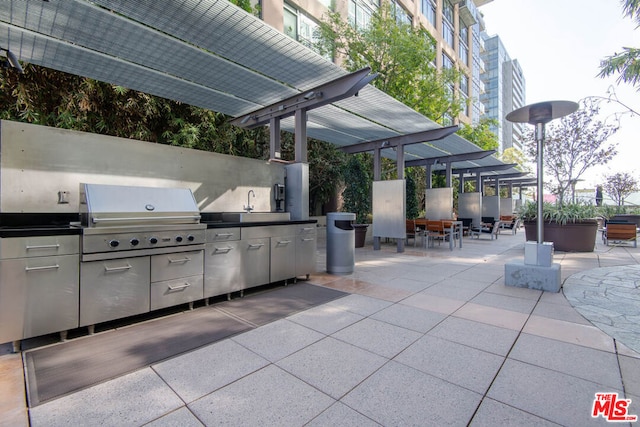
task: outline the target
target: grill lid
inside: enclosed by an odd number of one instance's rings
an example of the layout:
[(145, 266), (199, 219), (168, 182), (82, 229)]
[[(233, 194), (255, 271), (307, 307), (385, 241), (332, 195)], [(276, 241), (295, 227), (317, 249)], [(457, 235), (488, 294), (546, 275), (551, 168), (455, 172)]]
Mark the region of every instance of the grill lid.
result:
[(81, 183), (80, 188), (80, 209), (82, 224), (87, 227), (97, 227), (139, 225), (194, 224), (200, 222), (200, 213), (195, 199), (190, 189), (186, 188), (166, 188), (91, 184)]

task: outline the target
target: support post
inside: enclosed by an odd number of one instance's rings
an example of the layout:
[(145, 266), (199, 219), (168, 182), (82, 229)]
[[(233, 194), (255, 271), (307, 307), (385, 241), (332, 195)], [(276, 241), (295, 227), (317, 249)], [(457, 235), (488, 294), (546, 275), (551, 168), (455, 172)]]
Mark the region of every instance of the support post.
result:
[(537, 230), (537, 243), (541, 245), (544, 241), (543, 214), (543, 155), (544, 127), (544, 123), (536, 123), (535, 133), (535, 137), (537, 145), (537, 176), (538, 180), (537, 185), (537, 224), (536, 222)]
[(307, 114), (306, 110), (298, 109), (295, 113), (295, 163), (308, 163), (307, 148)]
[(280, 128), (280, 118), (272, 118), (270, 121), (270, 159), (281, 159), (281, 151)]
[[(374, 149), (373, 179), (375, 181), (373, 182), (381, 180), (381, 148), (378, 147)], [(380, 236), (373, 236), (373, 250), (381, 250), (381, 245)]]

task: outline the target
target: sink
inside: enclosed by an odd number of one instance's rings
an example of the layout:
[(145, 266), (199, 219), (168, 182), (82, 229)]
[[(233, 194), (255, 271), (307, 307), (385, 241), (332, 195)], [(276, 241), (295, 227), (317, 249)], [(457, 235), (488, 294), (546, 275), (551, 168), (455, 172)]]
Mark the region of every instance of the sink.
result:
[(222, 222), (260, 222), (283, 221), (290, 221), (290, 212), (254, 212), (250, 213), (244, 212), (222, 212)]

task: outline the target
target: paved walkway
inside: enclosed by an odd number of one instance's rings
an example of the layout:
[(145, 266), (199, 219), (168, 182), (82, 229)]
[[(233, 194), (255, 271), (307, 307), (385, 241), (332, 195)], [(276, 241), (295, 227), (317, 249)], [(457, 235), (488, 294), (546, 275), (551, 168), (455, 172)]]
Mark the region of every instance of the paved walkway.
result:
[[(428, 249), (408, 247), (399, 255), (394, 245), (384, 245), (381, 251), (357, 249), (355, 274), (342, 277), (319, 273), (312, 276), (311, 283), (347, 291), (350, 295), (115, 379), (32, 408), (29, 415), (32, 426), (80, 425), (147, 426), (257, 425), (291, 426), (460, 425), (487, 426), (558, 425), (579, 426), (608, 424), (603, 417), (591, 418), (595, 392), (616, 392), (632, 400), (628, 413), (640, 415), (640, 354), (631, 349), (639, 338), (634, 334), (619, 339), (606, 334), (574, 309), (563, 293), (551, 293), (504, 286), (504, 263), (523, 259), (524, 233), (500, 235), (498, 241), (466, 239), (463, 248), (450, 251), (447, 244)], [(595, 252), (583, 254), (556, 254), (554, 260), (562, 265), (563, 280), (570, 276), (571, 287), (603, 272), (602, 267), (624, 272), (619, 266), (639, 264), (640, 249), (629, 247), (603, 247), (600, 242)], [(9, 425), (26, 425), (23, 395), (0, 384), (9, 397), (22, 402)], [(18, 355), (0, 356), (0, 364), (19, 379)], [(326, 271), (323, 247), (319, 241), (319, 272)]]

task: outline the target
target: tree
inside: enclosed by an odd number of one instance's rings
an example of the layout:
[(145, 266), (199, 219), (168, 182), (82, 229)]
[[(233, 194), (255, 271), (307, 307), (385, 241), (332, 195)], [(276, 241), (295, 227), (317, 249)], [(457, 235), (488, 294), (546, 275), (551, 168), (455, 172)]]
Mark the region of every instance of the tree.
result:
[(419, 208), (418, 199), (416, 191), (416, 183), (414, 177), (412, 173), (407, 173), (406, 176), (406, 218), (409, 219), (413, 219), (418, 218), (419, 214)]
[(481, 118), (476, 126), (464, 124), (461, 129), (457, 131), (457, 134), (485, 150), (495, 150), (499, 148), (498, 136), (491, 130), (492, 126), (497, 128), (499, 122), (495, 119), (489, 118)]
[[(637, 87), (640, 91), (640, 49), (631, 47), (623, 47), (621, 53), (617, 53), (602, 60), (600, 66), (600, 72), (598, 76), (604, 78), (619, 73), (618, 82), (625, 82)], [(626, 16), (634, 20), (640, 27), (640, 0), (622, 0), (623, 11)]]
[[(554, 193), (558, 195), (559, 203), (563, 205), (565, 194), (587, 169), (596, 165), (607, 164), (617, 153), (615, 143), (607, 143), (608, 139), (618, 130), (618, 126), (608, 125), (597, 119), (599, 108), (598, 101), (590, 98), (586, 98), (580, 101), (581, 108), (573, 114), (564, 117), (547, 125), (544, 150), (544, 164), (545, 172), (553, 177), (554, 182), (546, 186)], [(537, 149), (532, 130), (528, 129), (524, 139), (526, 153), (534, 162), (537, 156)]]
[(357, 28), (343, 19), (339, 13), (330, 12), (319, 27), (319, 40), (316, 46), (322, 54), (344, 59), (343, 64), (347, 70), (354, 71), (367, 66), (380, 75), (371, 84), (399, 101), (441, 124), (448, 118), (455, 118), (462, 110), (461, 101), (452, 89), (459, 79), (459, 72), (454, 69), (438, 71), (433, 65), (436, 56), (435, 41), (425, 29), (397, 22), (388, 3), (384, 1), (382, 6), (372, 15), (369, 25), (365, 28)]
[(618, 206), (622, 206), (626, 197), (638, 190), (638, 181), (628, 173), (617, 172), (619, 173), (610, 174), (603, 177), (604, 183), (602, 186), (603, 190), (614, 202)]

